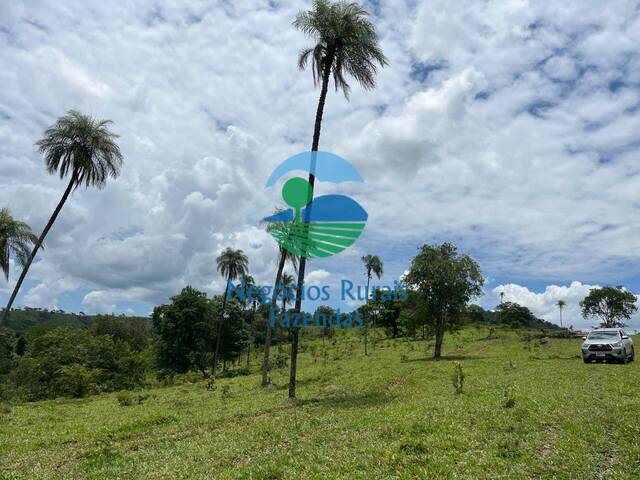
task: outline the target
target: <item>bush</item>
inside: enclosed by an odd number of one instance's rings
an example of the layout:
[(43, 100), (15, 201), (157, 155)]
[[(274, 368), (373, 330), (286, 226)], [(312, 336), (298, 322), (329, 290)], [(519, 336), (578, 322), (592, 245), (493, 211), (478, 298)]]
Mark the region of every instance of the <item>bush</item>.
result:
[(17, 358), (8, 378), (11, 387), (20, 399), (33, 400), (63, 396), (80, 397), (95, 393), (134, 388), (143, 384), (146, 373), (150, 367), (150, 362), (146, 353), (134, 352), (126, 342), (116, 341), (110, 336), (94, 336), (86, 329), (56, 328), (37, 338), (33, 342), (27, 355)]
[(454, 371), (452, 377), (452, 381), (454, 388), (455, 394), (463, 394), (463, 388), (465, 376), (462, 366), (459, 362), (455, 362)]
[(141, 404), (151, 397), (149, 394), (143, 392), (135, 394), (129, 391), (120, 391), (116, 397), (118, 402), (120, 406), (130, 406), (134, 404)]
[(75, 364), (61, 367), (58, 372), (56, 391), (65, 396), (69, 396), (77, 398), (91, 394), (99, 393), (98, 380), (102, 374), (101, 370), (88, 368), (81, 364)]
[(516, 403), (516, 389), (515, 385), (511, 385), (505, 389), (504, 394), (503, 403), (503, 407), (509, 409), (514, 407)]
[(116, 398), (120, 406), (129, 406), (133, 404), (134, 403), (134, 399), (132, 393), (128, 391), (122, 391), (118, 393)]
[(224, 371), (219, 373), (218, 378), (231, 378), (241, 376), (246, 376), (251, 374), (249, 373), (251, 373), (249, 369), (245, 367), (241, 367), (236, 369)]

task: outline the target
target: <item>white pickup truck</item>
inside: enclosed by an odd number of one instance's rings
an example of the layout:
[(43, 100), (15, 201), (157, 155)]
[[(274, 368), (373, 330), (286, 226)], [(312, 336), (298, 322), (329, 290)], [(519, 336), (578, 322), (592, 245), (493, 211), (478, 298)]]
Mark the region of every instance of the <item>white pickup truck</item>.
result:
[(582, 352), (583, 361), (586, 363), (593, 361), (605, 361), (609, 360), (624, 363), (634, 360), (634, 347), (632, 339), (620, 328), (603, 328), (593, 330), (585, 337), (583, 337)]

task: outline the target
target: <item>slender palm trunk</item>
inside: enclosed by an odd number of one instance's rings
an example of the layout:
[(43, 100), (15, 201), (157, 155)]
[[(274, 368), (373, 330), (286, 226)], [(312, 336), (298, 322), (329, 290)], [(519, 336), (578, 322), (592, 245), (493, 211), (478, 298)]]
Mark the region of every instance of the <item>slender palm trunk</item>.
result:
[[(312, 146), (311, 152), (318, 151), (322, 119), (327, 92), (331, 68), (334, 58), (334, 50), (330, 47), (326, 55), (322, 80), (321, 90), (316, 113)], [(288, 395), (290, 399), (296, 398), (297, 355), (298, 353), (299, 329), (296, 325), (292, 331), (291, 348), (290, 378)], [(301, 312), (302, 291), (305, 277), (306, 258), (303, 254), (300, 259), (298, 274), (294, 312), (294, 317)], [(315, 180), (315, 176), (313, 172), (309, 173), (309, 182), (311, 186), (312, 196)]]
[(73, 174), (67, 187), (62, 197), (37, 241), (30, 256), (29, 257), (15, 286), (8, 303), (5, 309), (2, 322), (0, 324), (5, 323), (7, 319), (12, 306), (30, 267), (38, 251), (41, 247), (45, 238), (55, 221), (63, 206), (76, 185), (76, 175)]
[(439, 360), (441, 357), (441, 352), (444, 334), (444, 330), (446, 322), (444, 318), (444, 314), (439, 320), (436, 325), (435, 337), (435, 341), (434, 358)]
[[(368, 311), (365, 307), (365, 335), (364, 339), (365, 355), (366, 357), (368, 354)], [(368, 271), (367, 276), (366, 299), (365, 306), (367, 306), (369, 301), (369, 291), (371, 275)]]
[(219, 355), (220, 342), (223, 330), (223, 328), (227, 299), (229, 282), (231, 281), (231, 277), (229, 275), (227, 279), (227, 284), (225, 288), (223, 300), (222, 304), (221, 315), (218, 325), (216, 336), (216, 341), (213, 361), (212, 368), (212, 380), (215, 381), (217, 373), (217, 367)]
[[(272, 338), (272, 329), (270, 319), (267, 320), (267, 328), (264, 347), (264, 352), (262, 368), (262, 386), (267, 386), (269, 382), (268, 374), (270, 369), (270, 349)], [(286, 256), (281, 253), (272, 295), (271, 304), (271, 308), (275, 309), (277, 305), (276, 302), (278, 284), (280, 283), (282, 274), (286, 259)]]
[(257, 301), (253, 300), (252, 307), (251, 324), (249, 330), (249, 341), (247, 349), (247, 368), (249, 368), (250, 364), (251, 345), (254, 340), (255, 319), (256, 307), (256, 302)]
[(562, 320), (562, 307), (559, 308), (560, 318), (560, 324), (561, 328), (563, 327)]

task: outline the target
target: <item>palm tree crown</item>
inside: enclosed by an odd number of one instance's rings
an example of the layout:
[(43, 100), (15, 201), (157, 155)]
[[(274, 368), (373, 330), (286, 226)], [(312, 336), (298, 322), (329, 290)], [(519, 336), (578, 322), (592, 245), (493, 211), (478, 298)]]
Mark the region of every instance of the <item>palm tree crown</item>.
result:
[(242, 250), (234, 250), (228, 246), (217, 258), (217, 268), (221, 275), (230, 280), (234, 280), (242, 275), (246, 275), (248, 271), (248, 259)]
[(383, 263), (379, 257), (375, 255), (366, 255), (362, 257), (362, 261), (364, 265), (367, 272), (367, 278), (371, 279), (372, 273), (375, 274), (379, 280), (383, 274)]
[(562, 307), (566, 306), (566, 302), (563, 300), (558, 300), (556, 304), (559, 308), (564, 308)]
[(312, 10), (299, 13), (293, 23), (294, 27), (315, 40), (315, 46), (303, 49), (299, 55), (298, 66), (302, 71), (311, 60), (314, 84), (318, 84), (327, 70), (331, 72), (334, 79), (336, 90), (341, 89), (348, 98), (350, 87), (345, 78), (349, 74), (366, 89), (375, 88), (376, 63), (383, 67), (389, 63), (378, 44), (378, 40), (374, 25), (368, 19), (368, 12), (356, 3), (341, 1), (334, 3), (324, 0), (315, 0)]
[[(266, 227), (266, 232), (273, 236), (273, 232), (278, 232), (286, 236), (285, 238), (293, 235), (290, 228), (291, 222), (270, 222)], [(288, 262), (293, 268), (296, 273), (298, 270), (298, 256), (286, 249), (280, 244), (278, 244), (279, 250), (279, 261), (283, 261), (283, 265)], [(280, 208), (275, 208), (274, 214), (280, 213), (284, 210)]]
[(294, 283), (295, 279), (294, 279), (293, 275), (289, 274), (285, 272), (282, 275), (281, 283), (283, 299), (284, 306), (292, 300), (289, 295), (289, 292)]
[(46, 130), (43, 138), (36, 143), (40, 151), (44, 156), (46, 165), (50, 174), (58, 172), (61, 179), (71, 172), (76, 187), (84, 183), (87, 187), (91, 185), (100, 188), (104, 187), (108, 177), (115, 178), (119, 175), (123, 160), (122, 155), (116, 141), (117, 135), (109, 131), (108, 127), (112, 122), (108, 120), (98, 120), (71, 109), (68, 113), (58, 119), (55, 124)]
[(9, 262), (10, 256), (14, 256), (22, 267), (27, 263), (33, 246), (38, 241), (38, 237), (32, 233), (31, 228), (25, 223), (14, 219), (7, 208), (2, 208), (0, 211), (0, 266), (7, 281), (9, 278)]

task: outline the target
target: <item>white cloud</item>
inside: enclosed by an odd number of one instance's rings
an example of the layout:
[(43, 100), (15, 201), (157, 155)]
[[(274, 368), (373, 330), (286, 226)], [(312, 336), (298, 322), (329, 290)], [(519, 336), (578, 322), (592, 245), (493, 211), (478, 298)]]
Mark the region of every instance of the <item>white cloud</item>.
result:
[[(598, 324), (592, 320), (584, 319), (581, 314), (580, 303), (589, 293), (592, 288), (599, 288), (599, 285), (585, 285), (578, 281), (574, 281), (568, 286), (548, 285), (543, 292), (536, 293), (523, 286), (515, 284), (506, 284), (497, 286), (491, 290), (495, 303), (499, 303), (500, 293), (504, 292), (503, 301), (508, 302), (513, 302), (527, 307), (538, 317), (554, 323), (559, 324), (559, 309), (556, 304), (560, 300), (564, 300), (566, 305), (563, 309), (563, 326), (567, 327), (571, 325), (576, 329), (588, 329)], [(630, 328), (640, 328), (640, 319), (639, 315), (635, 315), (629, 323)]]
[(314, 270), (309, 272), (305, 277), (305, 283), (309, 285), (323, 285), (327, 283), (331, 278), (331, 273), (326, 270), (322, 269), (317, 269), (319, 270)]
[[(350, 103), (331, 90), (326, 106), (320, 147), (345, 156), (362, 171), (366, 183), (336, 187), (360, 201), (370, 214), (366, 230), (356, 245), (336, 258), (311, 262), (308, 282), (325, 271), (335, 278), (363, 279), (360, 255), (376, 253), (384, 260), (387, 284), (405, 271), (419, 244), (451, 240), (478, 259), (489, 277), (542, 279), (557, 283), (576, 278), (588, 284), (633, 281), (640, 258), (640, 221), (637, 214), (638, 151), (640, 126), (639, 14), (632, 1), (615, 0), (604, 11), (596, 1), (543, 2), (399, 1), (370, 4), (390, 66), (379, 72), (377, 90), (367, 93), (354, 84)], [(274, 282), (276, 250), (259, 221), (279, 202), (277, 189), (264, 190), (264, 182), (277, 162), (309, 147), (317, 96), (309, 73), (296, 71), (296, 54), (309, 41), (289, 26), (295, 13), (310, 4), (301, 0), (211, 3), (162, 1), (122, 4), (38, 1), (0, 3), (0, 82), (0, 201), (39, 232), (65, 188), (65, 182), (47, 174), (33, 144), (56, 117), (72, 107), (112, 121), (126, 160), (121, 177), (101, 191), (79, 188), (64, 207), (29, 278), (37, 285), (19, 297), (19, 303), (57, 305), (61, 296), (83, 308), (123, 310), (125, 302), (138, 302), (140, 314), (190, 284), (214, 294), (225, 286), (215, 269), (215, 255), (228, 245), (243, 249), (250, 256), (251, 272), (259, 283)], [(539, 315), (555, 315), (547, 300), (538, 300)], [(11, 283), (0, 290), (2, 301), (17, 277), (13, 269)]]

